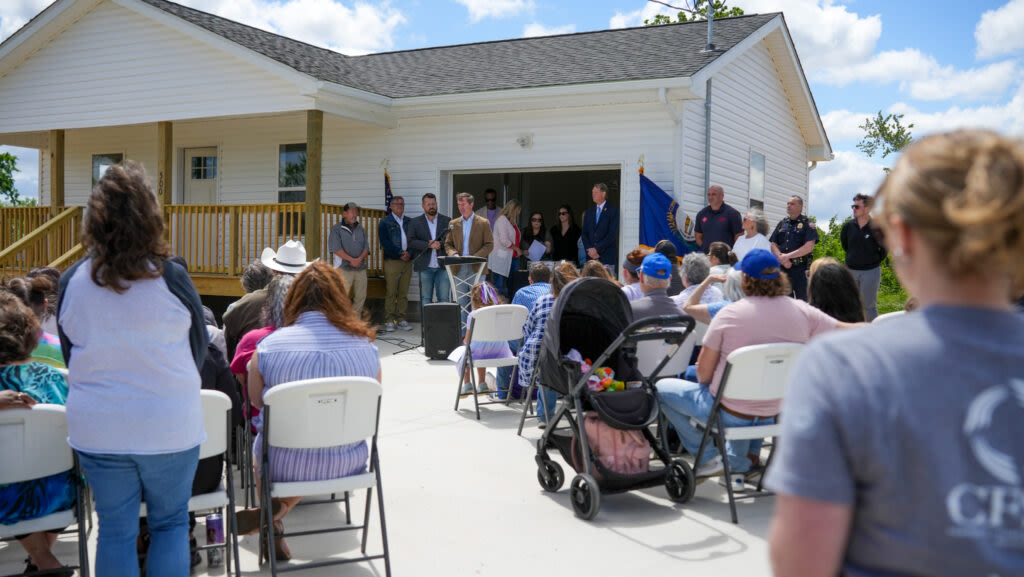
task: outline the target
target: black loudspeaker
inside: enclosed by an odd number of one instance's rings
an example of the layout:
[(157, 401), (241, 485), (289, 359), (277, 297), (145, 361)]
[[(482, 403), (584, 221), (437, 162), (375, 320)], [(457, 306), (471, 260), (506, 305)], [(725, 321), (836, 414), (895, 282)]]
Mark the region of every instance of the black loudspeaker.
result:
[(423, 312), (422, 327), (425, 353), (428, 358), (435, 360), (446, 360), (449, 354), (460, 345), (460, 311), (458, 303), (431, 303), (423, 306)]

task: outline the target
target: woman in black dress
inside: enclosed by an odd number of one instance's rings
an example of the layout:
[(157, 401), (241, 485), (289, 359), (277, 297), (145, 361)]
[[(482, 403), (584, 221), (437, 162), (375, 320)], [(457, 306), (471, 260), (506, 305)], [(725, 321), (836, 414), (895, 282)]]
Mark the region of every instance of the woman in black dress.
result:
[(578, 242), (581, 232), (575, 221), (571, 207), (567, 204), (562, 204), (558, 210), (557, 222), (550, 230), (550, 237), (552, 244), (551, 259), (557, 261), (564, 260), (576, 263), (578, 258)]
[(543, 213), (538, 212), (531, 213), (528, 225), (524, 227), (520, 246), (522, 254), (528, 259), (530, 248), (534, 240), (545, 245), (545, 251), (539, 260), (550, 260), (551, 256), (552, 246), (551, 240), (548, 232), (544, 225)]

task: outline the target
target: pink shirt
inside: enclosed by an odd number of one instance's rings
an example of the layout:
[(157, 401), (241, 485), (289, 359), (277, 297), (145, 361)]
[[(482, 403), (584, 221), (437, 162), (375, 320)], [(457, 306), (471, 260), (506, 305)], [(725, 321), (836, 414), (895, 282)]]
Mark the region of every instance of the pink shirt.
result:
[[(806, 343), (814, 336), (834, 329), (838, 325), (836, 320), (805, 302), (787, 297), (747, 297), (724, 308), (711, 321), (702, 346), (721, 351), (709, 391), (716, 396), (729, 353), (745, 346), (785, 342)], [(771, 416), (779, 413), (782, 400), (768, 401), (738, 401), (724, 397), (723, 404), (728, 408), (744, 414), (763, 416)]]

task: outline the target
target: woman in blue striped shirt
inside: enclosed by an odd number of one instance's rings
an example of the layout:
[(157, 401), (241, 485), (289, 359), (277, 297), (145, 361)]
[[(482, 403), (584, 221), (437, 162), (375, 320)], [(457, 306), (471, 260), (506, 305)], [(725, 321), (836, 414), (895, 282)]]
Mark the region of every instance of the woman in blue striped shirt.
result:
[[(277, 385), (300, 380), (329, 377), (360, 376), (381, 379), (378, 351), (372, 340), (376, 332), (356, 314), (347, 295), (347, 287), (336, 269), (323, 262), (314, 262), (296, 277), (286, 299), (283, 326), (260, 341), (249, 364), (248, 387), (249, 396), (254, 407), (261, 408), (264, 392)], [(366, 470), (368, 451), (365, 440), (352, 444), (314, 449), (268, 448), (272, 480), (281, 482), (312, 481), (337, 478), (360, 473)], [(297, 498), (276, 499), (273, 504), (275, 532), (284, 531), (280, 521), (301, 499)], [(253, 533), (258, 529), (258, 510), (252, 509), (238, 513), (239, 534)], [(280, 561), (291, 557), (284, 540), (278, 539), (275, 554)], [(262, 434), (257, 434), (254, 445), (254, 455), (261, 455)], [(262, 430), (262, 418), (256, 417), (255, 425)]]

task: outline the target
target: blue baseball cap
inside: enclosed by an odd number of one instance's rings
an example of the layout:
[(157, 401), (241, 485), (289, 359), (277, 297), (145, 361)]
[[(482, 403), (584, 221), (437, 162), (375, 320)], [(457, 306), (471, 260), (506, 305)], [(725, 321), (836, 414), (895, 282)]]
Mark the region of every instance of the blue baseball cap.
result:
[(773, 279), (778, 277), (780, 273), (778, 271), (773, 273), (765, 274), (764, 271), (771, 268), (779, 269), (781, 267), (780, 262), (776, 256), (770, 251), (763, 249), (755, 249), (748, 252), (744, 257), (742, 261), (736, 264), (734, 268), (741, 271), (746, 275), (758, 279)]
[(660, 253), (655, 252), (646, 256), (643, 260), (640, 269), (643, 274), (654, 278), (663, 279), (668, 279), (671, 275), (672, 267), (670, 262), (667, 257)]

